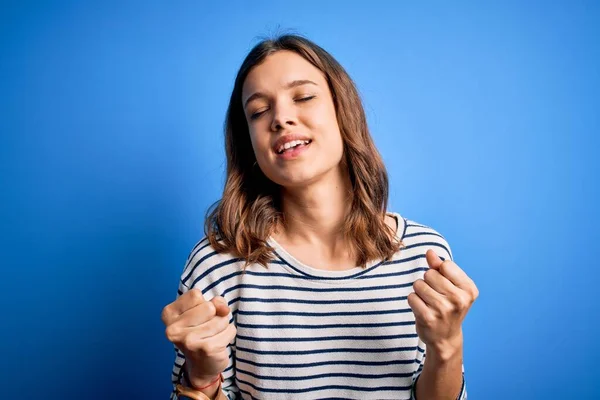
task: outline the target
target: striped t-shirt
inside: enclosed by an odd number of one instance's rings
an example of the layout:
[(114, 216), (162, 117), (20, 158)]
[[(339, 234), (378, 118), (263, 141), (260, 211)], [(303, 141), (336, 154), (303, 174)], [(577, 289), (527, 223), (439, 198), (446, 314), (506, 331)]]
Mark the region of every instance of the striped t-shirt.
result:
[[(233, 345), (229, 345), (230, 363), (223, 373), (223, 390), (229, 399), (414, 399), (414, 385), (424, 365), (426, 347), (416, 333), (414, 314), (408, 304), (407, 297), (413, 290), (413, 282), (423, 276), (428, 267), (425, 257), (426, 250), (432, 249), (443, 259), (452, 259), (451, 251), (445, 239), (433, 229), (405, 219), (396, 213), (390, 213), (398, 222), (397, 236), (405, 244), (388, 262), (372, 261), (364, 269), (360, 267), (342, 271), (333, 271), (307, 266), (296, 259), (272, 238), (267, 240), (275, 250), (276, 259), (266, 268), (259, 264), (250, 264), (243, 273), (244, 260), (227, 253), (216, 253), (205, 238), (196, 244), (188, 258), (180, 281), (178, 296), (192, 288), (201, 288), (206, 301), (221, 294), (231, 307), (231, 320), (237, 328), (237, 336)], [(172, 377), (174, 385), (182, 380), (183, 355), (177, 348)], [(459, 400), (467, 397), (464, 379)], [(171, 398), (177, 398), (173, 390)]]

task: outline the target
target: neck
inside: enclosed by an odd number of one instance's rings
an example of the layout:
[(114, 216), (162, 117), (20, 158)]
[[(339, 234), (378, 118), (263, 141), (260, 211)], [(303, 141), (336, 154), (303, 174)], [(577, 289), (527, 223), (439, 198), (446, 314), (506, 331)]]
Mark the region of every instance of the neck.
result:
[(284, 217), (283, 223), (276, 228), (276, 235), (283, 238), (287, 243), (321, 245), (333, 250), (338, 249), (345, 251), (344, 241), (342, 229), (345, 218), (351, 206), (351, 183), (347, 172), (342, 167), (315, 182), (298, 188), (282, 188), (282, 206)]

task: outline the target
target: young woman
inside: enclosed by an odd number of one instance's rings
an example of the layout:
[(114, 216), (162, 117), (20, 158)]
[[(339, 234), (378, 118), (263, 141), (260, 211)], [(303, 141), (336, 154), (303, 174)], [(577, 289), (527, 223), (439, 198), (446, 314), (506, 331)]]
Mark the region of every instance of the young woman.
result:
[(479, 293), (473, 281), (453, 262), (449, 245), (436, 231), (387, 211), (388, 181), (386, 170), (369, 134), (363, 107), (351, 78), (329, 53), (303, 37), (287, 35), (261, 42), (251, 50), (238, 72), (227, 113), (226, 130), (227, 179), (222, 197), (206, 218), (205, 237), (192, 249), (181, 277), (177, 300), (165, 307), (162, 316), (168, 338), (176, 347), (172, 398), (223, 399), (466, 399), (461, 322)]

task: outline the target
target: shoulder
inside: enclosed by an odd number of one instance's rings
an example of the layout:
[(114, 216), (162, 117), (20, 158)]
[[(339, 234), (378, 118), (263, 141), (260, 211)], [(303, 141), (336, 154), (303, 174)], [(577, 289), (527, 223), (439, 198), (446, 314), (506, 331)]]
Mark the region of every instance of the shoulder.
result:
[(196, 287), (203, 289), (225, 277), (235, 271), (239, 271), (244, 264), (244, 260), (229, 253), (218, 253), (209, 242), (207, 237), (203, 237), (192, 248), (188, 256), (181, 276), (180, 285), (185, 289), (190, 289)]
[(415, 253), (423, 254), (429, 249), (433, 249), (438, 255), (444, 259), (453, 259), (451, 248), (445, 237), (432, 227), (404, 217), (397, 213), (391, 212), (389, 213), (397, 217), (398, 221), (398, 235), (403, 245), (400, 251)]

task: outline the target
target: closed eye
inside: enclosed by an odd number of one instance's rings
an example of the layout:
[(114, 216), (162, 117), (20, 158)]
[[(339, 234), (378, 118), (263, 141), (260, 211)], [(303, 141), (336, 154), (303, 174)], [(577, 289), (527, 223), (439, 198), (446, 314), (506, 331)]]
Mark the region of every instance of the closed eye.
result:
[(265, 112), (268, 110), (266, 108), (265, 110), (259, 111), (252, 114), (251, 113), (250, 119), (253, 120), (257, 119), (259, 117)]
[[(257, 119), (258, 118), (264, 113), (269, 110), (268, 109), (267, 107), (267, 109), (260, 111), (254, 113), (250, 115), (250, 119), (253, 120)], [(315, 98), (317, 96), (313, 95), (310, 95), (312, 96), (308, 96), (301, 98), (296, 99), (293, 101), (298, 102), (306, 102), (311, 100)]]
[(309, 96), (301, 98), (294, 100), (297, 102), (305, 102), (310, 100), (316, 97), (316, 96), (312, 95), (314, 96)]

